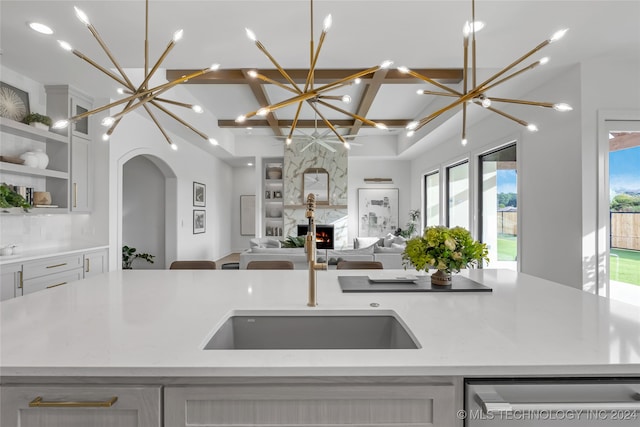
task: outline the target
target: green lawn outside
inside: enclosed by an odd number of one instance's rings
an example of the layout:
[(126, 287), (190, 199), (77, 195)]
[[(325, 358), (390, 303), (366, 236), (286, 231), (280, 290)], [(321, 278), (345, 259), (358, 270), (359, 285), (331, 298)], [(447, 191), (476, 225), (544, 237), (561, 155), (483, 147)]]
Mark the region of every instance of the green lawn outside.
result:
[(517, 236), (501, 234), (499, 234), (497, 242), (498, 250), (498, 261), (515, 261), (517, 253)]
[[(616, 281), (632, 284), (640, 286), (640, 251), (617, 249), (611, 249), (610, 254), (610, 279)], [(517, 250), (517, 236), (499, 234), (497, 242), (498, 248), (498, 261), (512, 261), (516, 260)]]
[(640, 251), (617, 249), (610, 249), (610, 279), (616, 281), (628, 283), (640, 286)]

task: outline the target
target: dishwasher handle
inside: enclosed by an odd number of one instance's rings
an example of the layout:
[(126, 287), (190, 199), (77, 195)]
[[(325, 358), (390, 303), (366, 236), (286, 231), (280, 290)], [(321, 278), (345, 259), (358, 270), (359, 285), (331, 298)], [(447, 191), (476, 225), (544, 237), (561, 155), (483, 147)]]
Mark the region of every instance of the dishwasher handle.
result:
[(524, 403), (512, 403), (505, 401), (493, 388), (483, 388), (483, 390), (476, 391), (476, 396), (483, 411), (486, 415), (501, 413), (505, 413), (520, 411), (562, 411), (581, 410), (604, 411), (631, 410), (640, 411), (640, 393), (635, 393), (631, 395), (629, 401), (605, 402), (546, 402)]

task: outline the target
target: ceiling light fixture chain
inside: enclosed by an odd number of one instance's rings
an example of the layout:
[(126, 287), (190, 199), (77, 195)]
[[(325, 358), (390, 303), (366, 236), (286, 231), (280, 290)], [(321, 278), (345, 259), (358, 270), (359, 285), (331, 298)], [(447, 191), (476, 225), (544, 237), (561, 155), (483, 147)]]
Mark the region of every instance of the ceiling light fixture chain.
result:
[[(562, 38), (568, 30), (564, 29), (558, 31), (522, 56), (481, 83), (477, 85), (476, 44), (476, 33), (485, 25), (475, 19), (475, 0), (471, 1), (471, 22), (467, 21), (463, 28), (463, 55), (464, 59), (463, 78), (463, 93), (448, 87), (405, 67), (399, 67), (398, 70), (439, 88), (444, 92), (425, 90), (419, 90), (417, 94), (421, 94), (443, 97), (456, 97), (455, 101), (420, 119), (410, 122), (407, 126), (407, 136), (411, 137), (421, 128), (442, 114), (461, 105), (462, 109), (462, 124), (461, 141), (463, 145), (467, 144), (466, 130), (467, 112), (467, 103), (473, 103), (526, 127), (531, 131), (538, 131), (537, 126), (515, 117), (494, 107), (493, 102), (535, 106), (555, 109), (560, 112), (573, 110), (571, 106), (565, 103), (557, 103), (530, 101), (505, 98), (491, 97), (487, 95), (488, 91), (511, 79), (548, 62), (548, 58), (543, 58), (515, 71), (512, 71), (530, 57), (548, 45)], [(469, 69), (469, 43), (471, 43), (471, 69)], [(471, 80), (471, 89), (469, 89), (469, 80)]]
[(281, 108), (289, 106), (297, 103), (296, 112), (288, 135), (285, 143), (290, 144), (293, 140), (293, 136), (301, 113), (303, 102), (307, 103), (348, 150), (349, 144), (344, 136), (340, 134), (335, 126), (323, 115), (318, 106), (322, 105), (333, 109), (365, 124), (386, 130), (385, 124), (376, 123), (361, 116), (347, 111), (326, 101), (333, 100), (339, 100), (346, 103), (350, 103), (350, 97), (325, 95), (325, 93), (353, 83), (364, 76), (389, 67), (393, 62), (385, 61), (381, 64), (350, 75), (338, 80), (316, 87), (314, 80), (315, 71), (320, 52), (327, 34), (332, 24), (332, 15), (327, 15), (323, 22), (323, 28), (316, 48), (313, 33), (313, 0), (310, 0), (310, 42), (309, 59), (310, 65), (303, 88), (296, 84), (249, 28), (245, 29), (247, 35), (274, 65), (285, 80), (289, 83), (291, 87), (278, 83), (256, 71), (250, 71), (250, 76), (286, 89), (294, 93), (294, 96), (275, 104), (264, 106), (257, 110), (238, 117), (235, 122), (240, 123), (256, 115), (266, 116)]
[(83, 11), (78, 8), (74, 7), (77, 18), (86, 26), (103, 50), (119, 74), (113, 72), (100, 65), (72, 47), (69, 43), (58, 40), (60, 46), (91, 65), (124, 87), (118, 90), (119, 94), (128, 96), (103, 106), (55, 123), (52, 128), (58, 129), (65, 128), (70, 124), (106, 110), (126, 104), (119, 113), (102, 120), (102, 125), (110, 127), (103, 136), (103, 140), (108, 140), (121, 120), (126, 114), (139, 108), (143, 107), (151, 119), (173, 149), (177, 148), (166, 132), (150, 107), (152, 106), (175, 120), (214, 145), (218, 144), (217, 139), (209, 137), (160, 104), (168, 104), (191, 109), (197, 113), (203, 113), (201, 106), (189, 104), (159, 97), (164, 93), (176, 85), (219, 69), (219, 64), (214, 64), (207, 68), (191, 73), (155, 87), (149, 88), (149, 82), (173, 48), (183, 35), (183, 30), (176, 31), (167, 46), (153, 66), (149, 70), (149, 43), (148, 39), (149, 23), (149, 0), (145, 0), (145, 28), (144, 51), (144, 79), (138, 87), (134, 85), (100, 36), (97, 30)]

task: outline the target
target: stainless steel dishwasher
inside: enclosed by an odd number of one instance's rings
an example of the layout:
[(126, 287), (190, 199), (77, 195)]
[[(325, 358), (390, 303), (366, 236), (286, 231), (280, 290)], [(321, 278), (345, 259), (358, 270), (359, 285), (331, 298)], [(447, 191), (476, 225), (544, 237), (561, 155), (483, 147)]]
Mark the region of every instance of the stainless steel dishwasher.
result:
[(500, 426), (529, 427), (604, 426), (615, 427), (640, 426), (640, 378), (630, 378), (540, 379), (465, 380), (465, 411), (458, 412), (458, 418), (465, 418), (465, 427), (481, 427)]

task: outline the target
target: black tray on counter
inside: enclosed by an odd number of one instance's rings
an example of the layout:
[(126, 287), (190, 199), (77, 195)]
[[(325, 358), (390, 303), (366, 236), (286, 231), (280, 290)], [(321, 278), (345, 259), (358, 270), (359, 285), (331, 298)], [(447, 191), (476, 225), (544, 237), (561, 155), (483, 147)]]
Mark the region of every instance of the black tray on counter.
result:
[(432, 285), (428, 274), (424, 276), (417, 276), (417, 281), (410, 283), (398, 281), (391, 277), (388, 282), (382, 282), (380, 278), (376, 277), (374, 282), (370, 281), (368, 276), (337, 276), (342, 292), (491, 292), (492, 288), (488, 287), (463, 276), (453, 275), (452, 285), (446, 286)]

